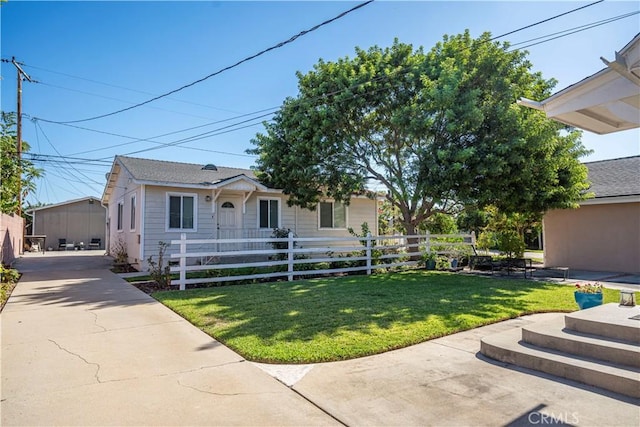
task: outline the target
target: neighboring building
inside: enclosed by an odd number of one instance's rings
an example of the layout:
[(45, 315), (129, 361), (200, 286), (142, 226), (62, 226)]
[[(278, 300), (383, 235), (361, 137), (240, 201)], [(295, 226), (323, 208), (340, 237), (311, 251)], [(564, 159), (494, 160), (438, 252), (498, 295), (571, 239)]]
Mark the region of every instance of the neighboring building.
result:
[[(315, 211), (287, 206), (287, 197), (281, 190), (269, 188), (258, 181), (251, 170), (208, 165), (182, 163), (116, 156), (101, 200), (108, 210), (108, 250), (121, 245), (125, 247), (131, 264), (141, 270), (146, 270), (148, 256), (158, 254), (158, 243), (180, 238), (181, 232), (188, 233), (188, 239), (269, 237), (275, 228), (290, 229), (301, 237), (327, 236), (332, 237), (349, 236), (347, 228), (351, 227), (359, 231), (362, 223), (367, 222), (373, 234), (377, 234), (377, 201), (363, 196), (353, 197), (348, 206), (328, 199), (321, 202)], [(176, 252), (178, 248), (172, 247), (169, 252)]]
[(631, 273), (640, 273), (640, 156), (631, 157), (585, 163), (589, 171), (588, 178), (591, 184), (590, 192), (596, 193), (594, 198), (581, 202), (579, 209), (552, 210), (545, 215), (543, 222), (545, 249), (545, 266), (565, 266), (574, 269)]
[(65, 239), (70, 248), (80, 247), (81, 242), (85, 249), (89, 249), (89, 243), (94, 239), (100, 239), (100, 245), (92, 249), (104, 249), (106, 233), (106, 209), (101, 204), (99, 199), (94, 197), (84, 197), (84, 198), (72, 200), (56, 204), (44, 206), (28, 210), (27, 214), (32, 216), (32, 225), (28, 235), (46, 235), (45, 248), (59, 249), (59, 239)]

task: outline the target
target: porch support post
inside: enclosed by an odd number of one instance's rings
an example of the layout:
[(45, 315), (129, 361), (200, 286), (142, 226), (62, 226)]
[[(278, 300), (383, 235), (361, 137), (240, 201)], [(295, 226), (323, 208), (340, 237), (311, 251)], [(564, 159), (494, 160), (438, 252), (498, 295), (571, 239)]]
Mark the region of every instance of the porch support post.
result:
[(245, 214), (246, 214), (246, 203), (252, 194), (253, 194), (254, 190), (252, 190), (248, 192), (245, 192), (245, 195), (243, 199), (242, 208), (242, 213)]
[(214, 190), (216, 189), (212, 190), (213, 195), (212, 202), (212, 213), (215, 213), (216, 211), (217, 200), (219, 197), (221, 193), (221, 190)]

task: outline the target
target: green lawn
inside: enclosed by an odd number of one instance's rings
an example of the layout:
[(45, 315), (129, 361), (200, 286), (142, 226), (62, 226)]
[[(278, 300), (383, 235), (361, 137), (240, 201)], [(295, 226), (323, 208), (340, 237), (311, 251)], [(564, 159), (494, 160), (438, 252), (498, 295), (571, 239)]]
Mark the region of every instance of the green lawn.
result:
[[(410, 271), (398, 273), (247, 285), (155, 293), (153, 296), (213, 337), (236, 351), (248, 360), (275, 363), (305, 363), (341, 360), (379, 353), (528, 313), (577, 310), (572, 287), (527, 280), (489, 278), (439, 272)], [(605, 290), (605, 302), (618, 302), (618, 291)]]

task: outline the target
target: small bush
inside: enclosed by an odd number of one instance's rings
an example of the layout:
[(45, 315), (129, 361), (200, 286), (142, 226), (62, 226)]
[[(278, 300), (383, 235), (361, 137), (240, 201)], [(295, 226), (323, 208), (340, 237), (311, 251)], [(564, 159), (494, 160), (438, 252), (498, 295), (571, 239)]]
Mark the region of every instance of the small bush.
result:
[(1, 278), (0, 295), (0, 309), (2, 308), (8, 299), (15, 285), (19, 279), (20, 274), (17, 270), (6, 267), (0, 263), (0, 274)]
[(167, 249), (170, 244), (165, 242), (159, 241), (158, 245), (159, 247), (158, 260), (156, 263), (153, 259), (153, 255), (148, 257), (147, 262), (149, 266), (148, 270), (152, 279), (162, 288), (168, 289), (171, 284), (171, 278), (170, 267), (168, 264), (164, 266), (164, 255)]

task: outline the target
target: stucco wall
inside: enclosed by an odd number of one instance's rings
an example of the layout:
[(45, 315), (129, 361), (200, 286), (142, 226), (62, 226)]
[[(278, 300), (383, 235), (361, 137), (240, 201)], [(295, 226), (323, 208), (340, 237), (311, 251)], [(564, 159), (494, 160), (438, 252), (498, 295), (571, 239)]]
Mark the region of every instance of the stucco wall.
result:
[(584, 205), (574, 210), (554, 210), (547, 213), (544, 218), (545, 266), (566, 266), (572, 269), (633, 273), (640, 273), (640, 203), (627, 203)]
[(9, 265), (21, 254), (24, 223), (23, 218), (17, 215), (9, 215), (2, 213), (0, 216), (0, 235), (2, 239), (2, 251), (0, 255), (4, 265)]

